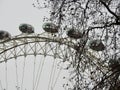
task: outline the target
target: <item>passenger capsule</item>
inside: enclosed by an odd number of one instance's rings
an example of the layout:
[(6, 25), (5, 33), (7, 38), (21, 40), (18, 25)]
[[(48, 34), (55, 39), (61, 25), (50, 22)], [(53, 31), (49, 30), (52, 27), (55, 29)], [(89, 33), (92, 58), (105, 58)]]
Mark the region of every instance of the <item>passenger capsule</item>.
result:
[(34, 33), (34, 27), (32, 25), (28, 24), (20, 24), (19, 29), (22, 33), (28, 33), (29, 34)]
[(6, 31), (0, 30), (0, 40), (5, 39), (11, 39), (11, 34)]
[(106, 48), (105, 47), (101, 40), (91, 40), (89, 43), (89, 47), (94, 50), (97, 51), (102, 51)]
[(118, 59), (117, 60), (113, 59), (110, 59), (108, 63), (109, 67), (109, 69), (110, 67), (113, 72), (115, 70), (120, 71), (120, 63)]
[(83, 36), (81, 32), (74, 29), (70, 29), (69, 31), (68, 29), (67, 35), (71, 38), (78, 39), (83, 37), (81, 36)]
[(58, 28), (55, 24), (51, 23), (44, 23), (42, 27), (46, 32), (53, 33), (57, 33), (58, 32)]

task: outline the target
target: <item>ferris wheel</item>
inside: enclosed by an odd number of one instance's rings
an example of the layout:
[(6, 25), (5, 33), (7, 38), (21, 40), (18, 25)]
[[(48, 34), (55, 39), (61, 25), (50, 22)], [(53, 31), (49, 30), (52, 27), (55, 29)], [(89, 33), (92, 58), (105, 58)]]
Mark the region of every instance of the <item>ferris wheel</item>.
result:
[[(18, 27), (22, 33), (22, 34), (12, 37), (9, 33), (5, 31), (1, 31), (0, 33), (1, 37), (0, 38), (1, 39), (0, 44), (0, 64), (1, 62), (0, 69), (0, 86), (1, 90), (52, 90), (73, 90), (71, 89), (76, 83), (76, 79), (74, 80), (73, 81), (70, 77), (70, 73), (74, 67), (76, 67), (77, 62), (76, 58), (80, 58), (77, 55), (79, 47), (78, 45), (78, 41), (77, 40), (82, 37), (82, 33), (74, 30), (75, 29), (71, 29), (67, 32), (68, 37), (61, 37), (57, 35), (58, 31), (57, 27), (55, 24), (51, 23), (46, 23), (42, 26), (45, 31), (44, 33), (38, 34), (34, 33), (34, 29), (31, 25), (27, 24), (22, 24)], [(99, 51), (101, 51), (105, 49), (104, 45), (103, 43), (99, 41), (96, 43), (96, 39), (92, 41), (89, 47), (94, 50)], [(98, 60), (97, 54), (93, 56), (93, 52), (89, 51), (86, 47), (86, 50), (83, 57), (90, 57), (91, 59)], [(87, 73), (86, 70), (84, 74), (83, 72), (83, 76), (87, 77)], [(80, 81), (83, 85), (89, 82)], [(101, 66), (98, 62), (95, 61), (94, 65), (95, 64)], [(86, 60), (81, 63), (86, 63)], [(96, 66), (91, 67), (95, 69)], [(70, 69), (71, 65), (73, 68)], [(74, 74), (73, 77), (75, 77)]]
[[(68, 68), (74, 57), (75, 51), (75, 44), (67, 39), (65, 38), (60, 38), (51, 34), (57, 33), (57, 30), (54, 24), (49, 26), (50, 23), (47, 23), (45, 27), (43, 24), (43, 29), (47, 30), (49, 30), (49, 32), (47, 32), (47, 31), (40, 34), (38, 34), (34, 33), (34, 29), (31, 25), (27, 24), (21, 24), (19, 27), (19, 28), (22, 33), (21, 35), (17, 35), (12, 37), (11, 36), (8, 32), (4, 31), (1, 31), (0, 34), (1, 35), (0, 40), (1, 38), (0, 45), (0, 64), (1, 62), (0, 69), (0, 90), (48, 90), (55, 90), (56, 88), (59, 90), (61, 89), (62, 90), (66, 88), (65, 83), (68, 84), (69, 82), (68, 78), (65, 77), (67, 76), (69, 77), (67, 68)], [(53, 27), (53, 31), (52, 29)]]

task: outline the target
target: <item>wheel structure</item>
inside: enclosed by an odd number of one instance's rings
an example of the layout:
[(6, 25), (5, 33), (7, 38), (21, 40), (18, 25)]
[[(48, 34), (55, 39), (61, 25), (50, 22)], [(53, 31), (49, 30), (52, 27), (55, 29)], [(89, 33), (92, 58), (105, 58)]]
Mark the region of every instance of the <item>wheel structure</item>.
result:
[(73, 85), (69, 81), (69, 73), (68, 68), (71, 63), (72, 62), (75, 55), (75, 44), (72, 42), (64, 38), (55, 37), (46, 33), (41, 33), (43, 34), (23, 34), (12, 37), (12, 39), (2, 40), (1, 39), (0, 46), (0, 90), (65, 90), (69, 87)]
[[(80, 90), (79, 87), (80, 87), (84, 90), (86, 90), (86, 88), (93, 89), (97, 87), (100, 83), (102, 78), (105, 79), (110, 76), (112, 72), (110, 70), (109, 72), (108, 62), (104, 60), (105, 53), (104, 55), (105, 51), (99, 52), (91, 50), (88, 46), (83, 48), (85, 49), (84, 50), (81, 55), (80, 51), (83, 49), (78, 45), (79, 40), (72, 39), (68, 37), (67, 38), (63, 38), (55, 35), (49, 34), (45, 32), (46, 33), (36, 34), (23, 34), (15, 36), (13, 38), (5, 40), (1, 40), (0, 45), (0, 86), (1, 90), (57, 90)], [(77, 67), (79, 64), (79, 68)], [(109, 81), (108, 84), (110, 83)]]

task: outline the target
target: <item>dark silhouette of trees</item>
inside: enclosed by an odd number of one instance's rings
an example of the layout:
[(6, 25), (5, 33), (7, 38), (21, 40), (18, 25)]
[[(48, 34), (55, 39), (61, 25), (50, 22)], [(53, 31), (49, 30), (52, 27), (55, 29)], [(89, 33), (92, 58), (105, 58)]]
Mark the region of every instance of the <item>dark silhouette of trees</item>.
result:
[[(71, 28), (82, 33), (82, 37), (76, 40), (77, 42), (76, 53), (74, 59), (71, 63), (70, 67), (68, 68), (72, 68), (74, 69), (72, 74), (71, 75), (70, 81), (71, 81), (73, 86), (69, 87), (69, 90), (119, 90), (120, 88), (120, 0), (46, 0), (45, 7), (46, 8), (51, 8), (50, 14), (50, 18), (48, 19), (47, 20), (58, 25), (59, 31), (59, 32), (62, 38), (67, 37), (66, 32)], [(40, 5), (40, 1), (38, 0), (37, 1), (39, 6)]]

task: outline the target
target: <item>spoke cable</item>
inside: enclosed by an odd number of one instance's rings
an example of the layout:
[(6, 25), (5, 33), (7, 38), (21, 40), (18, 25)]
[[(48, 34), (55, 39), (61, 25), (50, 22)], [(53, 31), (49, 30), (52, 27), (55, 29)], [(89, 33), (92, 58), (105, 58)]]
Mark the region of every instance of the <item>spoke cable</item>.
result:
[(6, 82), (6, 90), (8, 90), (8, 82), (7, 71), (7, 62), (5, 62), (5, 70)]
[(18, 69), (17, 64), (17, 60), (15, 58), (15, 62), (16, 72), (16, 79), (17, 87), (16, 85), (17, 90), (19, 90), (19, 86), (18, 79)]
[(23, 70), (22, 75), (23, 73), (22, 78), (21, 89), (22, 90), (23, 90), (23, 83), (24, 79), (25, 67), (26, 57), (24, 57), (24, 61)]
[(1, 90), (3, 90), (2, 84), (0, 79), (0, 84)]
[(59, 77), (62, 70), (62, 67), (60, 67), (60, 69), (55, 80), (54, 85), (53, 83), (53, 88), (54, 88), (56, 84)]
[(34, 59), (33, 72), (33, 90), (34, 90), (35, 86), (35, 71), (36, 67), (35, 69), (36, 61), (36, 57), (35, 55)]
[(48, 86), (48, 90), (49, 90), (52, 78), (54, 70), (54, 66), (56, 58), (55, 60), (54, 58), (52, 65), (52, 69), (50, 74), (50, 78)]
[(41, 75), (43, 68), (45, 60), (45, 56), (42, 61), (42, 64), (41, 69), (39, 66), (39, 70), (38, 79), (37, 80), (39, 81), (36, 81), (36, 90), (37, 90), (40, 80)]
[(54, 80), (55, 78), (56, 70), (57, 66), (56, 68), (56, 61), (58, 60), (55, 60), (55, 63), (53, 72), (53, 76), (51, 84), (52, 89), (53, 87)]

